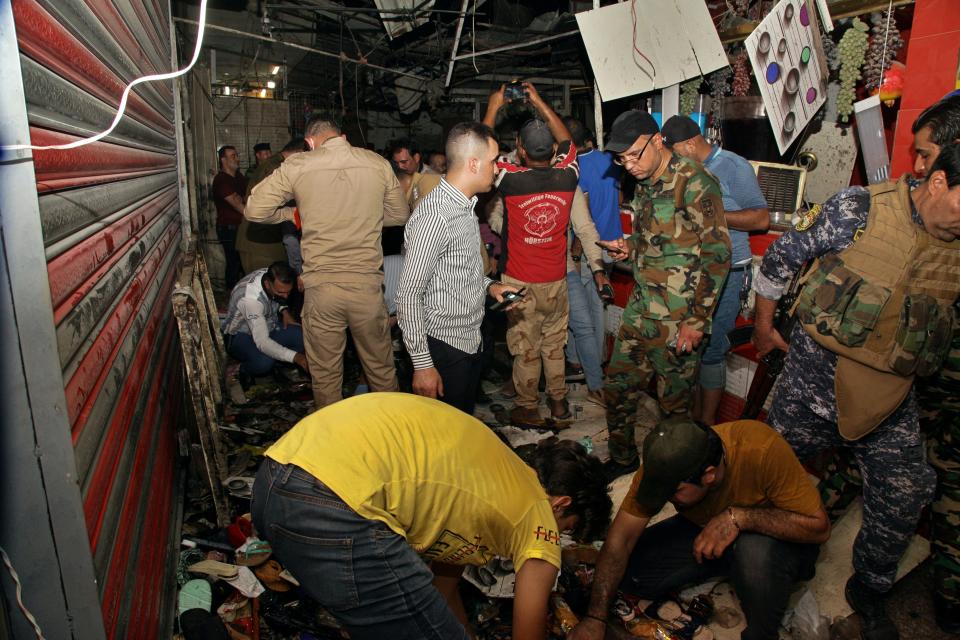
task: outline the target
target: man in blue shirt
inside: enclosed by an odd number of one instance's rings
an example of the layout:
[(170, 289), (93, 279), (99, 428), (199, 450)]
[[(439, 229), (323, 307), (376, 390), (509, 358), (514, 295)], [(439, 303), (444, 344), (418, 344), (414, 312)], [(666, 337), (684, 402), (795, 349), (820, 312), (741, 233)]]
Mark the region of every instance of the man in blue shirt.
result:
[(694, 406), (694, 416), (707, 425), (714, 425), (725, 382), (725, 357), (730, 347), (728, 333), (733, 329), (741, 307), (741, 293), (749, 292), (749, 284), (752, 274), (752, 256), (749, 244), (749, 231), (766, 231), (769, 226), (769, 210), (752, 167), (747, 160), (738, 155), (711, 144), (704, 139), (697, 124), (687, 116), (672, 116), (663, 126), (661, 131), (665, 145), (678, 154), (701, 163), (720, 183), (726, 220), (732, 243), (731, 269), (713, 317), (713, 331), (702, 357), (700, 368), (700, 391)]

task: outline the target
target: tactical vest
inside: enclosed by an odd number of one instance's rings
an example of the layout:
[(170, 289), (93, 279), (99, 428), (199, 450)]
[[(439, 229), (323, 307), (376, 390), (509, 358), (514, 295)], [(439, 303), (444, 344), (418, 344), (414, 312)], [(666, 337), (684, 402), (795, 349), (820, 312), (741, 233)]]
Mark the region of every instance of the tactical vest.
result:
[(814, 340), (839, 356), (836, 383), (840, 433), (853, 440), (867, 434), (900, 405), (910, 388), (914, 375), (930, 375), (939, 368), (950, 347), (955, 320), (952, 305), (960, 293), (960, 240), (944, 242), (929, 234), (912, 220), (909, 187), (905, 179), (870, 187), (871, 207), (862, 236), (841, 252), (820, 257), (811, 269), (796, 306), (797, 319)]

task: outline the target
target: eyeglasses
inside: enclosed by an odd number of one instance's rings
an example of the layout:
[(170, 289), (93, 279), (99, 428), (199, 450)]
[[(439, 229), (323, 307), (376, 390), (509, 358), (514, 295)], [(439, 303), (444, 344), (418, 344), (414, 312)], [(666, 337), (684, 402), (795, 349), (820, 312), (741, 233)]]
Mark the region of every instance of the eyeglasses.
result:
[(652, 134), (639, 152), (627, 154), (617, 154), (614, 158), (614, 163), (620, 166), (624, 166), (629, 162), (638, 162), (643, 153), (654, 137)]

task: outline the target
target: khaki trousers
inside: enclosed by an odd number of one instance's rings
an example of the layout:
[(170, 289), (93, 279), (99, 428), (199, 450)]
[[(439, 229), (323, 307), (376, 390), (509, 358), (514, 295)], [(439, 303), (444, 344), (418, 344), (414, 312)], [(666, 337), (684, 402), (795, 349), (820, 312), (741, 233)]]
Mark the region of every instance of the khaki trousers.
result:
[(398, 391), (398, 385), (393, 358), (388, 316), (381, 287), (373, 284), (346, 283), (342, 284), (323, 283), (306, 288), (302, 315), (306, 355), (310, 369), (315, 404), (317, 410), (342, 399), (343, 369), (343, 356), (346, 344), (346, 330), (349, 328), (371, 391)]
[(520, 306), (507, 312), (508, 324), (506, 337), (509, 350), (514, 357), (513, 368), (513, 380), (517, 395), (516, 406), (535, 409), (539, 403), (538, 388), (542, 363), (547, 395), (554, 399), (562, 399), (566, 396), (564, 347), (567, 338), (568, 318), (568, 293), (566, 279), (545, 283), (525, 283), (503, 274), (501, 279), (503, 283), (526, 288), (524, 300)]

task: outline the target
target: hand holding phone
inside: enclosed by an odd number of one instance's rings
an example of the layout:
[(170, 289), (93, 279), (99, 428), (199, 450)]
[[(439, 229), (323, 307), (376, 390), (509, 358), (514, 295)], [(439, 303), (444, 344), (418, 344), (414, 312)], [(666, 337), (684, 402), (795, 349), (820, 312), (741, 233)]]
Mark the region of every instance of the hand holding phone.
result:
[(518, 301), (522, 300), (524, 296), (525, 288), (522, 288), (518, 291), (507, 291), (502, 294), (502, 300), (494, 304), (489, 308), (493, 311), (498, 311), (502, 310)]

